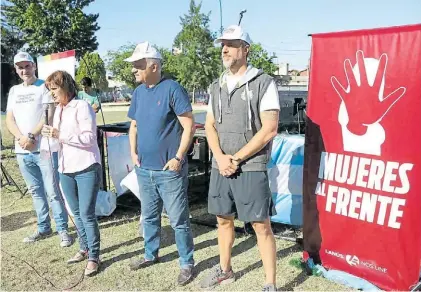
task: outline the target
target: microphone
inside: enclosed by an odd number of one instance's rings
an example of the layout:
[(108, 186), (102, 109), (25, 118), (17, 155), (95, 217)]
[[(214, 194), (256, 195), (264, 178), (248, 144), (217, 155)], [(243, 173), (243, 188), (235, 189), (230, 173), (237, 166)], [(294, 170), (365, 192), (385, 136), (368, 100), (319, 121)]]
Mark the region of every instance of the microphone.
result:
[(49, 109), (48, 111), (49, 105), (50, 104), (46, 104), (45, 109), (45, 118), (44, 116), (45, 120), (45, 125), (49, 125), (49, 120), (48, 115)]

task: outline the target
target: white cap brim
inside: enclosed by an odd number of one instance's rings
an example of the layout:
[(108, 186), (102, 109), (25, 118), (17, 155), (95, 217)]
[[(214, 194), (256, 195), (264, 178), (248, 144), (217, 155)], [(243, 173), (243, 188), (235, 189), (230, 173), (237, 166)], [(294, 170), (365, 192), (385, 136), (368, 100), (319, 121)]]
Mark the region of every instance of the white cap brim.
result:
[(241, 40), (245, 42), (249, 45), (251, 44), (247, 41), (243, 39), (239, 38), (231, 38), (225, 37), (223, 38), (219, 38), (214, 41), (215, 46), (216, 45), (219, 44), (225, 40)]
[(215, 40), (214, 43), (216, 45), (221, 43), (224, 39), (220, 38), (219, 38)]
[(144, 58), (140, 58), (135, 56), (131, 56), (128, 58), (124, 59), (124, 61), (129, 62), (134, 62), (142, 59)]
[(151, 54), (135, 54), (124, 60), (125, 61), (130, 62), (134, 62), (143, 59), (148, 58), (153, 59), (157, 59), (162, 60), (162, 56), (158, 53), (153, 53)]
[(35, 60), (26, 58), (23, 58), (19, 59), (15, 59), (14, 62), (15, 65), (20, 62), (29, 62), (34, 63), (34, 61)]

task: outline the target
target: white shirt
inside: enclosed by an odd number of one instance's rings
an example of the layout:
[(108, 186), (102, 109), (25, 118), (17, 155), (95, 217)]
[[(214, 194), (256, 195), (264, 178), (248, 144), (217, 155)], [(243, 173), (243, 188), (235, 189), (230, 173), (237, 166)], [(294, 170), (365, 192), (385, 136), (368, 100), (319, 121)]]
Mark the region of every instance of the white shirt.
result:
[(243, 75), (239, 76), (233, 75), (227, 75), (226, 74), (225, 79), (227, 85), (228, 91), (230, 94), (236, 87), (239, 81), (242, 79)]
[[(43, 80), (37, 79), (33, 84), (26, 86), (23, 83), (12, 87), (9, 92), (7, 107), (7, 112), (12, 112), (17, 126), (22, 135), (28, 135), (37, 125), (41, 120), (44, 114), (44, 104), (53, 102), (52, 98), (47, 88), (46, 88)], [(31, 151), (22, 149), (17, 141), (15, 141), (15, 152), (20, 154), (25, 153), (30, 153)], [(31, 152), (39, 152), (40, 148), (40, 141), (41, 135), (36, 138), (36, 146)]]
[[(276, 84), (273, 80), (269, 85), (261, 100), (259, 111), (261, 112), (271, 110), (280, 110), (280, 105), (278, 92)], [(243, 77), (231, 76), (225, 76), (226, 80), (228, 89), (230, 93), (233, 91), (239, 81)], [(207, 110), (209, 113), (213, 114), (212, 103), (212, 95), (210, 95)]]

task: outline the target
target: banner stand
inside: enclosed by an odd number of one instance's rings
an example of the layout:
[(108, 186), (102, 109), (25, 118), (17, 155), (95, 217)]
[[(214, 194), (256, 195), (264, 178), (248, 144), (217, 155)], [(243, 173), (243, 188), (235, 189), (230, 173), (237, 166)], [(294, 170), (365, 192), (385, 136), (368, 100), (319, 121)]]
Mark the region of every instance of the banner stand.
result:
[(303, 176), (303, 220), (304, 252), (303, 259), (308, 267), (314, 267), (327, 278), (362, 289), (375, 289), (373, 284), (384, 290), (417, 290), (421, 288), (420, 277), (421, 247), (421, 217), (418, 209), (421, 204), (421, 154), (421, 132), (419, 128), (421, 121), (421, 24), (383, 28), (313, 34), (310, 64), (309, 96), (307, 106), (307, 119)]
[(421, 282), (419, 282), (409, 291), (421, 291)]

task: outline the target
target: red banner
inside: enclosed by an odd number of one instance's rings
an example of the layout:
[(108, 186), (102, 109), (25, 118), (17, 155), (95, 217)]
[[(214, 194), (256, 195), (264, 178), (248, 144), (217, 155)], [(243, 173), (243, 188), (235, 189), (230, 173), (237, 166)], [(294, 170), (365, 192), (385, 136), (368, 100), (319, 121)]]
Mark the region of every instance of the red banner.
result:
[(317, 253), (325, 267), (344, 271), (365, 279), (384, 289), (408, 290), (419, 278), (421, 254), (421, 56), (421, 25), (407, 26), (313, 35), (309, 95), (307, 109), (308, 123), (307, 127), (304, 169), (304, 228), (305, 250), (313, 254)]

